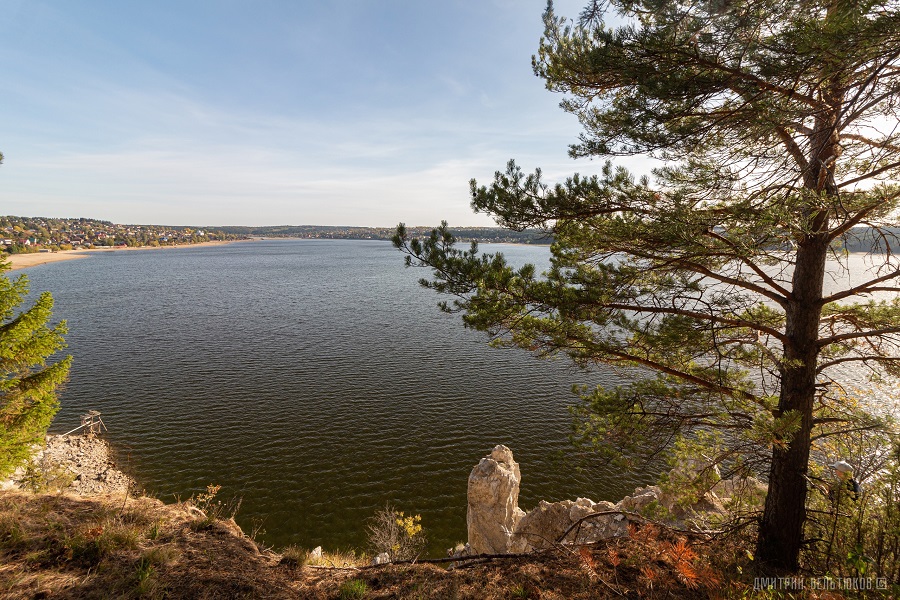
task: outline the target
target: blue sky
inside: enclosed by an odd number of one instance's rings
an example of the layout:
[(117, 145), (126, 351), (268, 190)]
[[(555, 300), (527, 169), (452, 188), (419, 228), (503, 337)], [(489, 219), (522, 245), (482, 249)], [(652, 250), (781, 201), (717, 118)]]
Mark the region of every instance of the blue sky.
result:
[[(540, 165), (551, 180), (599, 170), (599, 162), (569, 160), (565, 152), (580, 130), (576, 119), (557, 108), (562, 96), (547, 92), (530, 67), (542, 30), (543, 0), (495, 0), (187, 1), (169, 2), (0, 0), (0, 82), (0, 149), (6, 157), (0, 169), (0, 214), (97, 218), (123, 223), (208, 224), (301, 224), (389, 226), (398, 223), (433, 225), (444, 219), (455, 225), (492, 225), (492, 220), (469, 209), (468, 180), (473, 177), (485, 182), (512, 157), (528, 170)], [(582, 1), (556, 1), (556, 13), (576, 17)]]

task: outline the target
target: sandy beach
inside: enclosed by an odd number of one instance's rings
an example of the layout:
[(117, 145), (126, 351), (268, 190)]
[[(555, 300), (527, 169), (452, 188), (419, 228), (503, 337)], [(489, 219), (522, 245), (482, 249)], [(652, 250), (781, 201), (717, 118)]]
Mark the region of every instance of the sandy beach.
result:
[(172, 248), (177, 248), (224, 245), (243, 240), (228, 240), (226, 241), (212, 241), (195, 244), (183, 244), (175, 246), (167, 246), (153, 247), (149, 246), (129, 248), (111, 248), (107, 247), (99, 248), (52, 252), (44, 252), (8, 255), (7, 260), (11, 266), (10, 270), (24, 269), (54, 262), (64, 261), (88, 257), (92, 254), (102, 252), (114, 252), (148, 250), (164, 250)]

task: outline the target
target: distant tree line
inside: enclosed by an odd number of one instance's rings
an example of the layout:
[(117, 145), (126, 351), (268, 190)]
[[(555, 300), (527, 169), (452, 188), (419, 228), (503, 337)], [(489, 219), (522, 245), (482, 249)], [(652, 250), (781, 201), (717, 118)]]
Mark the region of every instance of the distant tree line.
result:
[(896, 253), (900, 245), (900, 228), (885, 227), (880, 229), (868, 228), (855, 228), (850, 231), (843, 243), (843, 248), (850, 252), (855, 252)]
[[(241, 239), (251, 237), (324, 239), (353, 239), (390, 240), (395, 232), (395, 228), (305, 225), (253, 226), (141, 225), (125, 225), (89, 218), (59, 218), (0, 216), (0, 241), (11, 241), (2, 248), (11, 253), (36, 251), (40, 247), (67, 250), (82, 245), (105, 246), (125, 245), (131, 247), (197, 243), (205, 241)], [(538, 244), (551, 244), (554, 238), (542, 229), (528, 228), (518, 231), (497, 227), (454, 227), (449, 229), (456, 240), (463, 242)], [(900, 228), (884, 228), (878, 231), (865, 227), (851, 229), (839, 248), (851, 252), (895, 252), (900, 245)], [(432, 227), (406, 227), (411, 235), (424, 237), (430, 234)], [(24, 244), (25, 239), (32, 242), (28, 245)]]
[[(396, 232), (395, 228), (303, 225), (298, 226), (284, 225), (282, 226), (221, 226), (218, 230), (229, 235), (251, 237), (271, 237), (321, 239), (363, 239), (390, 240)], [(533, 228), (528, 228), (518, 231), (497, 227), (451, 227), (449, 231), (457, 241), (465, 242), (474, 241), (489, 243), (551, 244), (555, 238), (544, 230)], [(835, 245), (834, 249), (838, 251), (883, 253), (888, 251), (895, 252), (900, 248), (900, 228), (882, 228), (878, 230), (866, 227), (859, 227), (851, 230), (842, 241)], [(430, 234), (432, 227), (417, 226), (407, 228), (410, 235), (423, 237)]]
[[(266, 226), (260, 227), (238, 226), (225, 226), (218, 228), (227, 234), (260, 237), (284, 237), (318, 239), (363, 239), (390, 240), (396, 231), (393, 227), (358, 227), (302, 225), (300, 226)], [(462, 241), (498, 242), (532, 244), (549, 244), (553, 241), (545, 232), (537, 229), (526, 229), (522, 231), (512, 231), (497, 227), (459, 227), (452, 229), (454, 237)], [(410, 227), (409, 230), (424, 235), (431, 231), (432, 227)]]

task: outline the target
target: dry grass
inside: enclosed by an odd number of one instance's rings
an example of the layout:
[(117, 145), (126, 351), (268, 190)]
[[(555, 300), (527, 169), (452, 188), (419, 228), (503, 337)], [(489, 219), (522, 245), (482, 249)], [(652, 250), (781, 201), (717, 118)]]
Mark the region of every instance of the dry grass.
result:
[(157, 500), (147, 498), (129, 499), (125, 504), (122, 497), (79, 498), (61, 495), (39, 495), (5, 492), (0, 495), (0, 598), (58, 597), (63, 598), (145, 598), (296, 597), (291, 585), (272, 568), (278, 561), (274, 555), (263, 555), (231, 520), (216, 521), (196, 531), (197, 516), (184, 504), (166, 506)]
[(680, 537), (651, 526), (632, 529), (631, 536), (582, 547), (562, 547), (523, 558), (447, 567), (426, 564), (367, 567), (367, 559), (354, 553), (327, 553), (311, 561), (305, 548), (289, 547), (280, 555), (260, 550), (230, 519), (214, 521), (199, 528), (196, 522), (208, 518), (185, 504), (165, 505), (154, 499), (91, 498), (0, 492), (0, 598), (262, 598), (467, 599), (488, 600), (533, 599), (547, 600), (613, 598), (773, 598), (753, 592), (747, 556), (739, 541), (710, 543), (701, 538)]

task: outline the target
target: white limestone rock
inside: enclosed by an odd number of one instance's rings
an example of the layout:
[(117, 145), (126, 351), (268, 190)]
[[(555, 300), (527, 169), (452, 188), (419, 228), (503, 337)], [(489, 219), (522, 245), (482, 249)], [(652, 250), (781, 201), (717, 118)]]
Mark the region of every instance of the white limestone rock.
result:
[(552, 503), (541, 501), (537, 507), (526, 514), (521, 520), (515, 531), (509, 548), (509, 552), (522, 552), (549, 547), (562, 535), (571, 524), (570, 511), (575, 507), (575, 503), (569, 500)]
[(587, 498), (580, 498), (575, 501), (566, 500), (553, 503), (542, 501), (539, 506), (525, 515), (515, 532), (510, 547), (510, 552), (525, 552), (549, 547), (558, 541), (565, 534), (564, 542), (583, 544), (590, 543), (603, 539), (626, 536), (628, 521), (619, 514), (608, 514), (591, 517), (593, 514), (617, 510), (616, 506), (609, 502), (596, 503)]
[(512, 451), (504, 445), (498, 445), (473, 468), (468, 480), (468, 496), (467, 517), (468, 543), (474, 553), (503, 553), (508, 551), (511, 537), (524, 513), (518, 506), (518, 498), (521, 478), (518, 464), (514, 461)]
[(636, 488), (633, 496), (626, 496), (616, 505), (619, 510), (639, 513), (654, 503), (663, 503), (665, 499), (661, 487), (653, 485), (642, 488)]
[[(549, 503), (544, 501), (526, 514), (517, 506), (521, 475), (510, 449), (504, 446), (496, 446), (490, 455), (482, 459), (471, 472), (468, 483), (468, 509), (467, 516), (469, 548), (472, 553), (521, 553), (549, 547), (561, 540), (566, 543), (586, 544), (610, 538), (627, 536), (630, 518), (622, 513), (654, 514), (656, 505), (663, 509), (661, 518), (668, 518), (674, 525), (706, 530), (708, 523), (726, 514), (720, 498), (712, 491), (689, 505), (681, 505), (672, 494), (667, 494), (657, 485), (636, 488), (633, 496), (627, 496), (618, 503), (596, 502), (586, 498)], [(721, 490), (731, 492), (738, 487), (738, 482), (721, 482)], [(750, 482), (751, 488), (758, 490), (759, 483)]]

